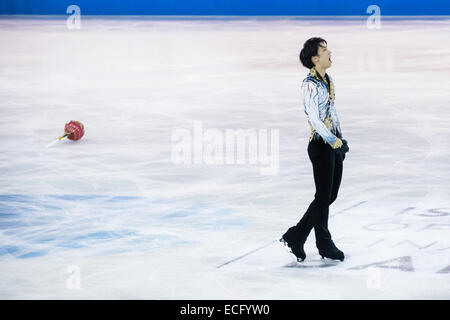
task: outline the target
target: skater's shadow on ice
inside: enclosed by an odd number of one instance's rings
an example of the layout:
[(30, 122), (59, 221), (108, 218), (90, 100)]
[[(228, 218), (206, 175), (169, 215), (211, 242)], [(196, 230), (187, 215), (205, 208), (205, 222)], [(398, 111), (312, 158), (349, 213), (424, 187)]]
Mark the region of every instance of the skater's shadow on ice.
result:
[(296, 262), (294, 261), (286, 265), (285, 266), (285, 267), (290, 268), (324, 268), (336, 266), (337, 266), (343, 263), (341, 262), (336, 260), (324, 259), (320, 259), (322, 258), (308, 260), (308, 258), (301, 262)]

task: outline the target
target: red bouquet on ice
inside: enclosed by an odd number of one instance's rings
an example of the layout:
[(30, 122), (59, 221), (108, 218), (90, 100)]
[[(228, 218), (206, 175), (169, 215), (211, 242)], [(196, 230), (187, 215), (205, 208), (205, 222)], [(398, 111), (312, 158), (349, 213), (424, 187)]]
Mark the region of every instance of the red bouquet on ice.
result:
[(67, 138), (71, 140), (78, 140), (82, 138), (84, 134), (84, 126), (81, 122), (72, 120), (68, 123), (65, 124), (65, 129), (64, 127), (65, 134), (63, 135), (67, 135)]

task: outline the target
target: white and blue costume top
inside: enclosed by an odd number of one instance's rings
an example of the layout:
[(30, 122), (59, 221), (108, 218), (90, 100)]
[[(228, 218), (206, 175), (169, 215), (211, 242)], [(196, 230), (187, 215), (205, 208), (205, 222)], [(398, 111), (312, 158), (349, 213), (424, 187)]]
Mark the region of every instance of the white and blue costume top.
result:
[(330, 144), (331, 146), (336, 142), (337, 138), (342, 138), (341, 128), (336, 109), (334, 105), (334, 83), (331, 77), (326, 74), (324, 80), (320, 75), (313, 67), (309, 74), (303, 81), (301, 88), (302, 97), (304, 106), (304, 111), (307, 117), (311, 130), (310, 141), (322, 138), (324, 142)]

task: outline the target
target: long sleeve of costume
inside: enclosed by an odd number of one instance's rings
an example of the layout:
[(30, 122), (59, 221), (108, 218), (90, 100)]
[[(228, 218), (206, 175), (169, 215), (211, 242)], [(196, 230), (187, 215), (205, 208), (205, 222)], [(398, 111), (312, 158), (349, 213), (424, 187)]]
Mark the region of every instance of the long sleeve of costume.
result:
[(324, 121), (321, 117), (325, 118), (328, 113), (329, 107), (325, 102), (324, 104), (324, 99), (328, 100), (328, 96), (324, 97), (319, 91), (318, 84), (313, 81), (305, 80), (303, 83), (301, 88), (303, 100), (305, 114), (307, 115), (308, 121), (312, 128), (313, 129), (322, 137), (324, 141), (331, 145), (335, 143), (337, 139), (336, 135), (332, 133), (330, 129), (325, 125)]

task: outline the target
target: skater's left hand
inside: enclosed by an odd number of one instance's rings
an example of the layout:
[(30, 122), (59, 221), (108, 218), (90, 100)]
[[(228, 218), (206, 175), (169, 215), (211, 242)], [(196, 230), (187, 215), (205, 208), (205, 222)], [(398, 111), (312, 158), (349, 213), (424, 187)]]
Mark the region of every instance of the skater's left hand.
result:
[(348, 140), (342, 139), (342, 143), (343, 143), (340, 149), (342, 150), (340, 151), (344, 153), (344, 154), (349, 151), (349, 149), (347, 141)]
[(349, 151), (349, 149), (347, 141), (344, 139), (342, 139), (342, 146), (338, 148), (335, 149), (336, 152), (342, 155), (342, 160), (346, 159), (345, 158), (345, 153)]

